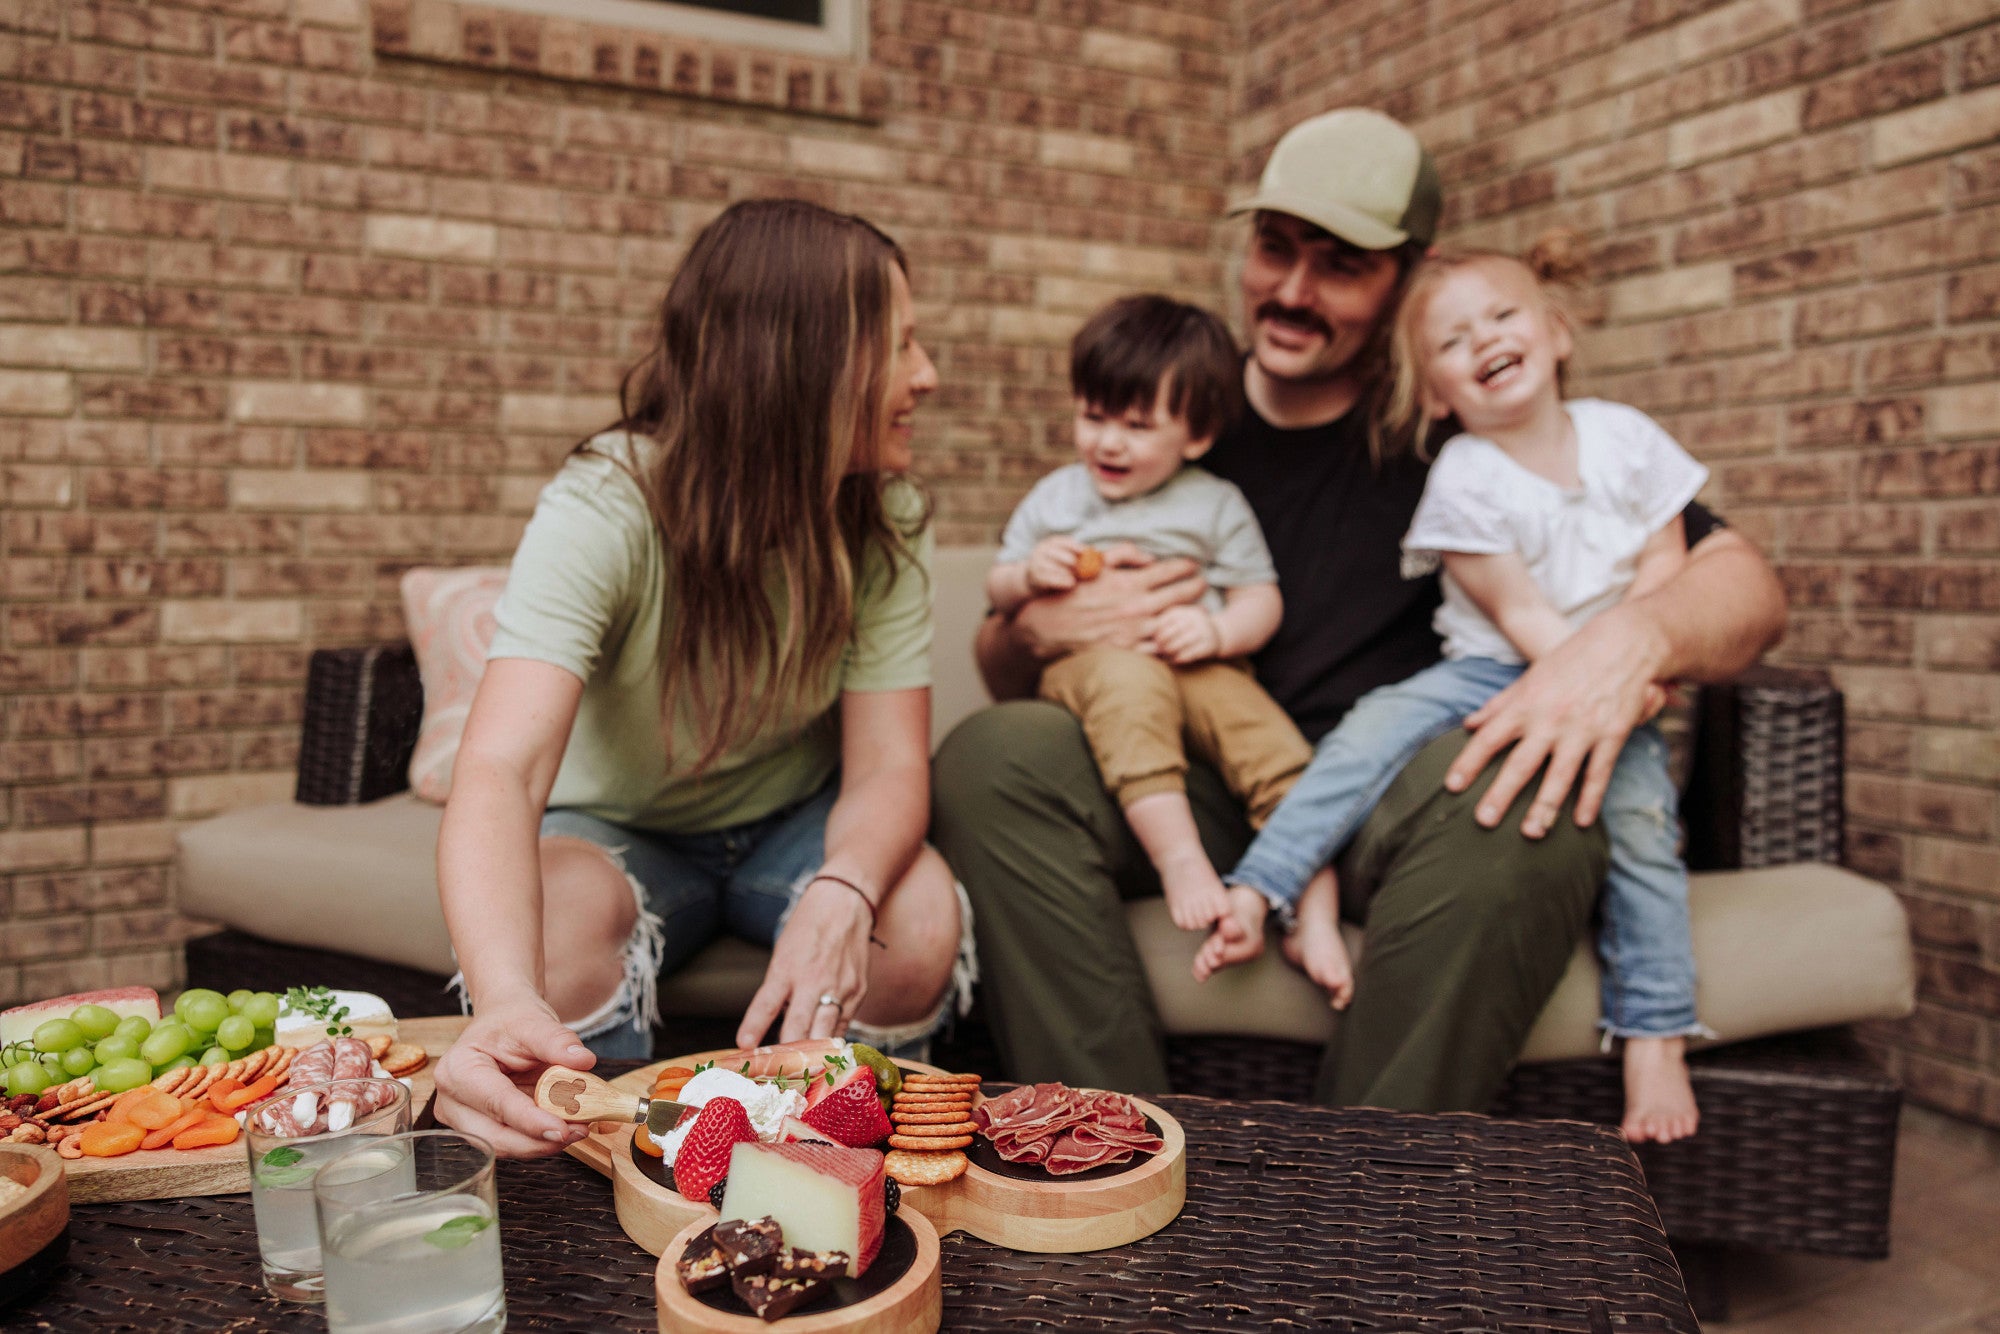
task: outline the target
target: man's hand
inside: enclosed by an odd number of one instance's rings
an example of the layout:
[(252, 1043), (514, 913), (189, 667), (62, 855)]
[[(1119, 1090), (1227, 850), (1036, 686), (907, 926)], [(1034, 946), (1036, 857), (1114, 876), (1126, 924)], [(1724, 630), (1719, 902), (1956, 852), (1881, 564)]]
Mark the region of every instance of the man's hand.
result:
[(1198, 601), (1207, 589), (1194, 562), (1183, 559), (1155, 561), (1130, 543), (1118, 543), (1106, 550), (1106, 568), (1096, 579), (1080, 584), (1070, 591), (1035, 598), (1016, 613), (1011, 623), (1015, 637), (1038, 661), (1047, 662), (1085, 647), (1103, 644), (1136, 649), (1145, 647), (1154, 619), (1169, 608)]
[(1155, 619), (1150, 641), (1153, 651), (1165, 661), (1178, 665), (1192, 664), (1218, 657), (1221, 645), (1221, 631), (1214, 617), (1199, 605), (1183, 605), (1169, 608)]
[(1481, 826), (1495, 828), (1513, 801), (1546, 762), (1547, 772), (1521, 826), (1525, 837), (1540, 838), (1552, 826), (1565, 797), (1582, 774), (1574, 813), (1578, 826), (1593, 823), (1627, 735), (1655, 712), (1662, 696), (1657, 685), (1669, 650), (1664, 634), (1648, 616), (1623, 603), (1602, 613), (1530, 667), (1526, 673), (1465, 720), (1474, 734), (1446, 775), (1446, 788), (1463, 792), (1503, 748), (1515, 746), (1474, 812)]

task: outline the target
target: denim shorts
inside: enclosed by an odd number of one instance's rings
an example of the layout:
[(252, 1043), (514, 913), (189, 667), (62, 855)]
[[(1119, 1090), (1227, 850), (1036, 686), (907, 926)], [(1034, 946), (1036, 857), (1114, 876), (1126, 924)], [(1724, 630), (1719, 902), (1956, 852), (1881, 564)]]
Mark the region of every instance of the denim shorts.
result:
[[(682, 967), (723, 932), (767, 948), (775, 941), (804, 889), (823, 864), (826, 822), (838, 793), (838, 777), (812, 796), (754, 820), (718, 830), (689, 834), (632, 829), (577, 810), (552, 809), (542, 818), (540, 836), (578, 839), (601, 848), (624, 874), (634, 894), (637, 919), (624, 956), (624, 982), (606, 1005), (570, 1026), (600, 1058), (645, 1058), (650, 1055), (651, 1029), (658, 1018), (658, 979)], [(959, 1013), (968, 1006), (976, 967), (971, 958), (971, 909), (959, 887), (962, 933), (954, 982), (931, 1017), (888, 1031), (850, 1022), (850, 1035), (886, 1050), (926, 1039), (948, 1018), (956, 999)]]

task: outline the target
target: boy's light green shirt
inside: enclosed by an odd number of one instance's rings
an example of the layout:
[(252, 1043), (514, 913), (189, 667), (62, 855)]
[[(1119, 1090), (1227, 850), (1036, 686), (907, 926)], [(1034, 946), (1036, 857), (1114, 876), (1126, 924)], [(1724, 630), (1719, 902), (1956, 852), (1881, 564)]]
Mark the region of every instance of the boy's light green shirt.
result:
[(909, 551), (891, 584), (889, 555), (871, 549), (860, 575), (853, 637), (836, 666), (821, 682), (787, 703), (759, 733), (741, 739), (698, 779), (688, 774), (698, 747), (684, 720), (677, 721), (671, 768), (662, 741), (659, 656), (666, 616), (666, 551), (635, 479), (614, 459), (643, 467), (647, 442), (614, 432), (593, 440), (594, 453), (574, 455), (542, 493), (512, 563), (487, 658), (527, 658), (561, 667), (585, 682), (578, 713), (549, 802), (550, 807), (575, 808), (623, 826), (673, 832), (704, 832), (753, 820), (818, 792), (839, 765), (838, 701), (841, 693), (905, 690), (930, 685), (932, 532), (911, 532), (922, 515), (922, 499), (913, 485), (892, 481), (884, 494), (890, 517), (909, 537)]

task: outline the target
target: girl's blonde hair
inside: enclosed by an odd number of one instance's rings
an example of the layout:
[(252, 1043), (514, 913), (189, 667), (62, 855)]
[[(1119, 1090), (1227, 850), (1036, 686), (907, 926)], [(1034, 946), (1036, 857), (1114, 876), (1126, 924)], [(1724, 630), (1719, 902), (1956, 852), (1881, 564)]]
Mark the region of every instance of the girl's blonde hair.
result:
[[(1389, 384), (1371, 428), (1371, 447), (1384, 457), (1411, 451), (1427, 457), (1428, 416), (1424, 401), (1423, 368), (1420, 334), (1426, 304), (1446, 277), (1459, 270), (1478, 265), (1500, 264), (1516, 266), (1531, 276), (1551, 318), (1570, 328), (1574, 323), (1561, 289), (1577, 287), (1588, 271), (1588, 248), (1580, 232), (1561, 227), (1543, 233), (1520, 257), (1495, 250), (1468, 250), (1440, 252), (1424, 258), (1409, 279), (1391, 325)], [(1558, 367), (1558, 388), (1562, 386), (1562, 368)]]
[(699, 233), (665, 294), (653, 347), (622, 381), (620, 428), (658, 442), (656, 460), (639, 479), (667, 556), (667, 606), (661, 661), (662, 710), (669, 756), (677, 719), (691, 725), (699, 745), (692, 772), (701, 773), (835, 667), (853, 632), (857, 576), (871, 547), (888, 557), (891, 578), (915, 531), (903, 532), (884, 510), (884, 476), (869, 459), (886, 427), (895, 334), (891, 268), (908, 269), (899, 246), (866, 221), (799, 200), (756, 200), (734, 204)]

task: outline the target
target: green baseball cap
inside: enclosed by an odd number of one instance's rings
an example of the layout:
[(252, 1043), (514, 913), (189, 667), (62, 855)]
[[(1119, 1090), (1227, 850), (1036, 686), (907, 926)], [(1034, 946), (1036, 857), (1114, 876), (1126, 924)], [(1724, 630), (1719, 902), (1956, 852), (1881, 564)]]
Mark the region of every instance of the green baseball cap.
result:
[(1391, 117), (1370, 109), (1350, 107), (1326, 112), (1295, 125), (1280, 138), (1270, 154), (1256, 194), (1230, 208), (1231, 215), (1266, 210), (1297, 216), (1362, 249), (1384, 250), (1412, 241), (1427, 245), (1435, 236), (1441, 209), (1441, 191), (1434, 162), (1413, 133)]

